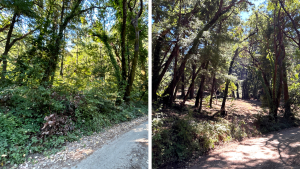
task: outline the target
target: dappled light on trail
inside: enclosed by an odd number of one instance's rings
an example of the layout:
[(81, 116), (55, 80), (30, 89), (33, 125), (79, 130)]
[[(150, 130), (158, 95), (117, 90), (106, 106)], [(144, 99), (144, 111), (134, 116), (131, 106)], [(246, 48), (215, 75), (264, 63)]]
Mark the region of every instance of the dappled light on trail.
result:
[(198, 158), (192, 165), (191, 163), (189, 169), (204, 168), (236, 168), (271, 168), (300, 167), (300, 129), (298, 126), (297, 128), (287, 129), (279, 132), (275, 132), (261, 138), (254, 138), (242, 141), (242, 142), (231, 143), (231, 144), (223, 148), (213, 151), (210, 155)]

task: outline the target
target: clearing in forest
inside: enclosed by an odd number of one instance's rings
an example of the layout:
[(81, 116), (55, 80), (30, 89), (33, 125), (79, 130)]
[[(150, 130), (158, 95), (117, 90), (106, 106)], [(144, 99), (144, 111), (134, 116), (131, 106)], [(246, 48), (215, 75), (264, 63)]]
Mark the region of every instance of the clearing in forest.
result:
[[(196, 100), (192, 99), (187, 101), (185, 106), (180, 106), (181, 99), (176, 99), (172, 108), (160, 109), (154, 109), (152, 116), (153, 120), (153, 161), (154, 167), (163, 168), (172, 168), (185, 167), (199, 164), (199, 159), (206, 158), (201, 156), (209, 154), (215, 153), (219, 149), (228, 145), (223, 143), (237, 144), (247, 138), (253, 139), (271, 131), (277, 131), (289, 127), (296, 126), (300, 123), (297, 121), (288, 121), (283, 118), (283, 113), (278, 113), (278, 123), (268, 121), (268, 110), (262, 107), (260, 100), (248, 100), (229, 98), (226, 105), (227, 114), (225, 117), (221, 117), (219, 112), (223, 99), (214, 100), (211, 109), (204, 100), (201, 113), (198, 112), (198, 108), (194, 106)], [(211, 154), (207, 159), (212, 158)], [(230, 162), (227, 163), (230, 167)], [(204, 165), (200, 167), (206, 167)], [(211, 151), (215, 149), (216, 151)]]

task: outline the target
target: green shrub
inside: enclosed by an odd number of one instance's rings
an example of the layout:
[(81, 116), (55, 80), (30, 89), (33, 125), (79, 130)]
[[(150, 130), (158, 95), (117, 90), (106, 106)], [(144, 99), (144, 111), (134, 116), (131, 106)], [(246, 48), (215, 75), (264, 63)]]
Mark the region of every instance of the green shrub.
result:
[(221, 119), (220, 120), (222, 121), (218, 122), (207, 122), (205, 121), (198, 124), (197, 123), (196, 129), (197, 127), (197, 134), (202, 138), (201, 141), (202, 141), (201, 144), (203, 151), (206, 151), (211, 148), (214, 148), (215, 144), (215, 143), (223, 141), (224, 142), (230, 141), (232, 138), (230, 134), (230, 124), (227, 120)]
[(198, 142), (196, 140), (196, 129), (187, 122), (189, 121), (182, 119), (176, 119), (170, 129), (164, 129), (159, 131), (154, 134), (152, 138), (153, 146), (153, 159), (152, 157), (154, 168), (166, 163), (183, 161), (190, 157), (195, 150), (196, 150), (198, 146)]
[[(66, 86), (49, 87), (37, 86), (12, 86), (0, 89), (0, 164), (5, 165), (9, 160), (11, 164), (18, 164), (24, 162), (28, 154), (38, 152), (54, 153), (59, 150), (63, 143), (67, 141), (75, 141), (79, 139), (82, 130), (85, 134), (92, 133), (95, 131), (99, 131), (106, 127), (119, 122), (127, 121), (146, 114), (148, 107), (140, 102), (127, 104), (123, 104), (119, 106), (114, 105), (114, 98), (113, 94), (106, 94), (97, 87), (93, 87), (89, 90), (80, 92), (73, 88)], [(49, 148), (53, 150), (48, 152)]]
[(153, 133), (152, 140), (152, 156), (153, 168), (157, 168), (165, 164), (172, 163), (180, 162), (190, 158), (195, 154), (202, 154), (215, 147), (216, 144), (220, 142), (227, 142), (233, 139), (240, 139), (247, 136), (242, 126), (245, 122), (241, 121), (232, 124), (226, 120), (221, 118), (216, 121), (206, 121), (195, 123), (190, 123), (189, 120), (176, 118), (170, 128), (163, 128), (163, 123), (166, 123), (167, 119), (163, 120), (154, 119), (152, 123), (152, 129)]
[(145, 105), (140, 102), (136, 103), (132, 103), (126, 104), (124, 103), (118, 106), (116, 106), (114, 102), (108, 99), (110, 96), (102, 92), (102, 90), (97, 90), (93, 89), (85, 92), (84, 97), (81, 101), (78, 108), (75, 113), (77, 118), (77, 124), (76, 122), (77, 127), (81, 129), (87, 133), (87, 132), (91, 131), (96, 132), (100, 131), (104, 128), (113, 124), (114, 124), (130, 120), (137, 117), (147, 114), (148, 109), (146, 104)]
[(247, 137), (247, 135), (245, 131), (245, 128), (242, 126), (246, 124), (244, 121), (244, 120), (237, 121), (235, 116), (234, 119), (234, 120), (232, 124), (231, 125), (231, 136), (236, 139), (238, 140), (242, 140), (245, 137)]

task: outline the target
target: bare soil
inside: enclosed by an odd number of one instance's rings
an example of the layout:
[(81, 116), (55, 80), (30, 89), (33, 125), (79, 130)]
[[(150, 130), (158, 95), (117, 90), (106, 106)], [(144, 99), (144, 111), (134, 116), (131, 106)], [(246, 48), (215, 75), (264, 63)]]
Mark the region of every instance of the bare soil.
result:
[(196, 160), (188, 164), (185, 168), (195, 169), (202, 168), (218, 169), (223, 168), (233, 169), (238, 168), (251, 168), (266, 169), (264, 168), (281, 169), (300, 168), (300, 127), (296, 127), (294, 128), (286, 129), (278, 132), (274, 132), (270, 134), (257, 138), (247, 139), (241, 142), (235, 142), (231, 143), (220, 149), (216, 149), (206, 156), (201, 156)]
[[(227, 114), (224, 118), (232, 122), (235, 120), (239, 121), (243, 120), (245, 123), (242, 127), (246, 129), (247, 137), (242, 140), (235, 140), (229, 143), (221, 143), (209, 151), (206, 155), (193, 157), (187, 162), (167, 165), (161, 168), (167, 169), (176, 168), (188, 168), (192, 169), (205, 168), (217, 169), (224, 168), (275, 168), (300, 168), (300, 127), (295, 127), (291, 128), (269, 133), (267, 135), (263, 135), (264, 132), (270, 132), (267, 130), (263, 130), (272, 125), (267, 122), (263, 121), (268, 115), (268, 109), (262, 107), (261, 101), (255, 100), (249, 100), (235, 99), (227, 98), (226, 107)], [(215, 98), (211, 109), (203, 100), (202, 112), (198, 114), (198, 109), (194, 107), (195, 99), (187, 100), (184, 107), (179, 106), (182, 99), (175, 99), (176, 105), (171, 109), (166, 109), (156, 113), (162, 113), (164, 118), (181, 118), (187, 115), (187, 112), (192, 112), (195, 122), (206, 120), (215, 120), (211, 117), (219, 111), (222, 103), (221, 99), (216, 102)], [(279, 108), (278, 117), (278, 123), (284, 124), (289, 123), (283, 117), (283, 111)], [(259, 116), (262, 120), (262, 121), (258, 122)], [(276, 130), (280, 130), (281, 128), (277, 126)]]

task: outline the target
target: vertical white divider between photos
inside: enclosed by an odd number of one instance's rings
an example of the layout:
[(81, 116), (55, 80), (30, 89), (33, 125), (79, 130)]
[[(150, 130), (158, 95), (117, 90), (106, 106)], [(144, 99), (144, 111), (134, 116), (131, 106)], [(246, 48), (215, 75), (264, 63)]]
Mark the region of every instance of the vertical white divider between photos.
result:
[(151, 169), (152, 169), (152, 115), (152, 92), (152, 0), (149, 0), (148, 3), (148, 168)]

